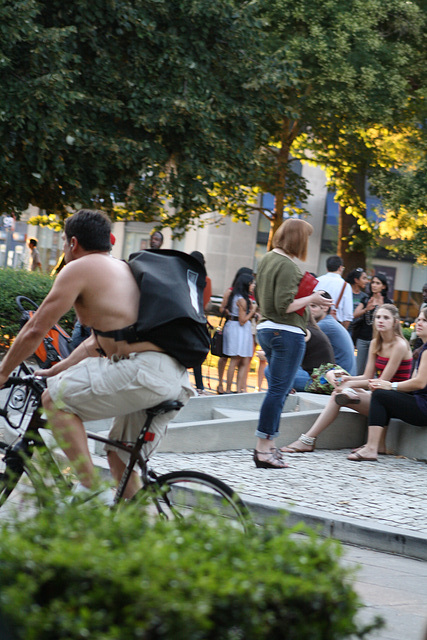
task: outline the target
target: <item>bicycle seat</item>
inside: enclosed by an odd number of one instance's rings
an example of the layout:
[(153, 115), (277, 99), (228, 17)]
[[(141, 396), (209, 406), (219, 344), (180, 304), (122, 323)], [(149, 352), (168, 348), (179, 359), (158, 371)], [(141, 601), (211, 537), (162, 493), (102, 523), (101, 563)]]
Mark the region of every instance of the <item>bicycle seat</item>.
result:
[(170, 401), (165, 401), (153, 407), (146, 410), (147, 413), (153, 415), (157, 415), (174, 411), (178, 411), (184, 406), (183, 403), (178, 400), (174, 400)]

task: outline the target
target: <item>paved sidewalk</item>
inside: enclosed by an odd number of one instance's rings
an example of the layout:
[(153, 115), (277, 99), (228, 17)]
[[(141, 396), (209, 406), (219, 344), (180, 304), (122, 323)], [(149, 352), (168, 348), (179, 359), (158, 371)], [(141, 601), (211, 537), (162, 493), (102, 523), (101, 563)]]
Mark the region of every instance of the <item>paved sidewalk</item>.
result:
[(330, 535), (344, 541), (384, 551), (392, 552), (427, 560), (427, 488), (426, 477), (427, 467), (425, 463), (401, 457), (382, 455), (377, 463), (355, 463), (347, 460), (348, 450), (323, 450), (307, 454), (289, 454), (284, 457), (290, 468), (279, 470), (257, 469), (252, 460), (252, 452), (246, 449), (211, 453), (176, 454), (166, 453), (155, 454), (151, 460), (151, 466), (160, 473), (187, 468), (212, 474), (233, 487), (260, 516), (285, 509), (291, 512), (290, 522), (302, 520), (314, 526), (320, 526), (324, 535)]
[(370, 622), (375, 615), (380, 615), (385, 620), (386, 626), (378, 632), (370, 634), (370, 640), (425, 640), (427, 629), (427, 608), (425, 595), (427, 574), (427, 564), (416, 560), (355, 547), (344, 546), (344, 555), (341, 563), (356, 570), (355, 579), (352, 584), (363, 602), (365, 608), (360, 613), (360, 618), (365, 622)]

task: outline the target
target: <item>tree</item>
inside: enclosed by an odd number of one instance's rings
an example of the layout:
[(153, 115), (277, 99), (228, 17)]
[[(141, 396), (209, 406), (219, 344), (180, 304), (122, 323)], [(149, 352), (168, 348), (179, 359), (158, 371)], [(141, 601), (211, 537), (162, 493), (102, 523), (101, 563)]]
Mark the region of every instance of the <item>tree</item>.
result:
[[(269, 173), (276, 202), (271, 228), (270, 238), (281, 223), (284, 211), (289, 208), (286, 199), (287, 184), (291, 175), (290, 162), (298, 136), (305, 133), (325, 150), (329, 149), (328, 165), (340, 166), (341, 142), (346, 131), (353, 137), (356, 131), (370, 126), (389, 123), (401, 105), (406, 103), (411, 88), (409, 83), (411, 56), (415, 56), (414, 44), (423, 27), (423, 18), (417, 6), (400, 0), (384, 3), (379, 0), (356, 0), (346, 3), (335, 0), (270, 0), (261, 13), (269, 21), (266, 28), (272, 58), (288, 63), (294, 73), (283, 86), (268, 71), (257, 80), (259, 89), (275, 93), (277, 100), (275, 110), (271, 112), (272, 163)], [(342, 185), (349, 184), (347, 167), (335, 173), (335, 181), (340, 180)], [(357, 201), (356, 180), (346, 196)], [(357, 173), (358, 157), (355, 163), (354, 177)]]
[[(261, 40), (251, 5), (227, 0), (148, 0), (142, 4), (124, 0), (79, 0), (65, 4), (58, 0), (19, 0), (15, 3), (0, 3), (0, 16), (2, 25), (0, 98), (2, 106), (0, 121), (0, 199), (3, 209), (23, 210), (30, 202), (54, 214), (66, 215), (68, 207), (97, 206), (111, 211), (115, 203), (124, 201), (138, 219), (148, 220), (163, 215), (165, 225), (184, 229), (203, 212), (217, 208), (219, 184), (229, 211), (239, 216), (247, 189), (238, 186), (252, 183), (250, 177), (256, 165), (254, 150), (264, 139), (266, 131), (260, 126), (264, 105), (249, 82)], [(166, 209), (168, 201), (176, 211)]]
[(375, 193), (381, 198), (383, 207), (383, 219), (379, 225), (379, 233), (382, 243), (396, 255), (405, 256), (413, 254), (419, 264), (427, 265), (427, 137), (424, 129), (419, 128), (408, 131), (403, 143), (404, 153), (400, 153), (389, 166), (379, 167), (373, 174), (371, 180)]

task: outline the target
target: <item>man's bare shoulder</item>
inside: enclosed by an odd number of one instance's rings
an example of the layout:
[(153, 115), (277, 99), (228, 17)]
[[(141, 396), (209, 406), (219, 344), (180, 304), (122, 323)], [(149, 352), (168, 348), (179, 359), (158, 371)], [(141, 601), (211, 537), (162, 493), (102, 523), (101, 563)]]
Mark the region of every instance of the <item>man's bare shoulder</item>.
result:
[(81, 278), (86, 279), (97, 276), (108, 277), (112, 274), (116, 274), (122, 276), (131, 275), (127, 263), (121, 260), (116, 259), (109, 255), (102, 253), (90, 253), (68, 263), (57, 276), (58, 279)]

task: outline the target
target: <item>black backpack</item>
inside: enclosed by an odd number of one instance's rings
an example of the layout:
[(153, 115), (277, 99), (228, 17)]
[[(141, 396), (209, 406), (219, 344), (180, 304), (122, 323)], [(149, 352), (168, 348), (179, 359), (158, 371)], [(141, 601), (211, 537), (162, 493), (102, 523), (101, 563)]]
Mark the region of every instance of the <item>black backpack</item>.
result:
[(130, 255), (128, 263), (140, 290), (140, 298), (138, 318), (135, 324), (120, 330), (106, 332), (96, 331), (100, 336), (113, 337), (116, 341), (123, 340), (129, 343), (149, 341), (160, 347), (186, 367), (193, 367), (201, 364), (205, 359), (210, 347), (210, 341), (203, 306), (203, 292), (206, 282), (206, 272), (204, 267), (198, 260), (186, 253), (174, 250), (160, 250), (141, 251)]

